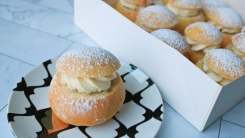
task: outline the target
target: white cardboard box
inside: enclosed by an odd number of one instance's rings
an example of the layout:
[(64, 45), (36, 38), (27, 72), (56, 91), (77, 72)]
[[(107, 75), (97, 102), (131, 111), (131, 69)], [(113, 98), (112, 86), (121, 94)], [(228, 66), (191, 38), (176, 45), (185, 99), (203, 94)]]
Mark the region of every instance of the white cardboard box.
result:
[[(200, 70), (181, 54), (169, 46), (152, 36), (124, 17), (113, 8), (117, 0), (75, 0), (75, 7), (74, 16), (75, 24), (93, 39), (102, 47), (110, 51), (120, 59), (137, 66), (151, 77), (158, 87), (164, 100), (199, 130), (202, 131), (235, 105), (245, 97), (245, 76), (242, 77), (236, 80), (224, 87), (221, 86), (215, 82)], [(228, 5), (234, 6), (238, 3), (245, 3), (245, 1), (237, 0), (227, 0)], [(245, 4), (237, 4), (240, 12), (243, 7), (239, 5), (245, 5)], [(243, 18), (245, 14), (242, 12)]]

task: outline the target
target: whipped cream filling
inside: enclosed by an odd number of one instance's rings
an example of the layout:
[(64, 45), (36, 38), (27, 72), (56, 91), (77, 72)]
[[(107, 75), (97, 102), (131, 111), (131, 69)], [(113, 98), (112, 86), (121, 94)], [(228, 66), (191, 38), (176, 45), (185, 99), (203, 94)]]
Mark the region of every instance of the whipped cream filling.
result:
[(245, 60), (245, 53), (244, 53), (240, 50), (234, 46), (233, 45), (229, 45), (231, 46), (228, 46), (228, 49), (234, 52), (238, 55), (244, 60)]
[(186, 40), (187, 42), (190, 46), (192, 51), (201, 51), (202, 50), (205, 54), (208, 50), (209, 51), (213, 49), (221, 47), (220, 46), (220, 44), (213, 45), (209, 45), (200, 43), (193, 40), (188, 37), (186, 37)]
[(240, 32), (242, 30), (238, 28), (229, 28), (219, 24), (215, 22), (210, 20), (210, 21), (207, 22), (213, 25), (217, 28), (223, 33), (235, 34)]
[(130, 3), (124, 0), (120, 0), (121, 5), (129, 9), (136, 11), (138, 11), (144, 8), (145, 8), (145, 6), (135, 5), (137, 4)]
[(169, 3), (168, 2), (167, 6), (170, 10), (174, 12), (177, 16), (184, 17), (190, 17), (195, 16), (199, 14), (199, 10), (197, 9), (179, 9), (173, 6)]
[(232, 83), (232, 81), (222, 77), (216, 73), (211, 70), (205, 63), (203, 63), (203, 67), (202, 70), (211, 78), (216, 82), (223, 86), (224, 86), (230, 83), (231, 81)]
[(73, 90), (77, 90), (79, 92), (84, 92), (88, 93), (95, 92), (101, 92), (102, 90), (106, 90), (110, 88), (111, 84), (111, 80), (115, 79), (117, 77), (116, 72), (115, 72), (108, 76), (92, 78), (76, 77), (70, 76), (65, 74), (61, 74), (61, 76), (60, 81), (61, 85), (67, 85), (68, 89)]

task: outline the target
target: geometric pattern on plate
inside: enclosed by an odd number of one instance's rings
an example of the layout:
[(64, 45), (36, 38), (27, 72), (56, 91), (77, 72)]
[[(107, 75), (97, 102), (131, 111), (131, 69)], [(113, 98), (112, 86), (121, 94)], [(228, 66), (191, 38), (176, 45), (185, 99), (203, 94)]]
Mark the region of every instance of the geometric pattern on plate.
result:
[[(49, 91), (49, 87), (43, 87), (39, 88), (36, 88), (34, 91), (35, 94), (30, 95), (30, 98), (32, 102), (36, 108), (37, 110), (46, 109), (44, 108), (49, 108), (50, 106), (49, 102), (48, 97), (48, 93), (43, 92), (45, 91)], [(40, 100), (40, 97), (46, 97), (48, 98), (42, 98), (44, 99)]]
[[(44, 62), (31, 71), (24, 77), (21, 80), (14, 89), (8, 105), (8, 115), (7, 113), (8, 120), (14, 134), (18, 137), (23, 135), (28, 136), (35, 134), (39, 137), (47, 137), (51, 138), (56, 137), (63, 137), (69, 135), (73, 137), (95, 137), (99, 136), (108, 137), (154, 137), (160, 128), (162, 122), (164, 109), (163, 108), (163, 102), (160, 93), (152, 80), (144, 73), (134, 65), (120, 61), (121, 66), (118, 72), (122, 78), (126, 88), (126, 97), (123, 105), (116, 115), (106, 122), (100, 125), (91, 127), (83, 126), (74, 126), (63, 122), (55, 116), (49, 106), (48, 99), (48, 89), (53, 76), (56, 71), (55, 65), (58, 58), (50, 60)], [(25, 99), (22, 98), (16, 101), (16, 93), (23, 93)], [(39, 125), (39, 127), (30, 127), (33, 125)], [(23, 108), (20, 110), (14, 110), (17, 108)], [(13, 105), (17, 106), (19, 107), (13, 107)], [(32, 118), (29, 121), (28, 118)]]

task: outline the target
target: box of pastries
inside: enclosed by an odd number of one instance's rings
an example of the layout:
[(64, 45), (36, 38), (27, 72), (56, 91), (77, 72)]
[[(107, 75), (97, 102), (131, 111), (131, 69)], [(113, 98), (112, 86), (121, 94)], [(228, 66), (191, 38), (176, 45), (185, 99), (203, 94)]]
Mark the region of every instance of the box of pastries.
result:
[(245, 38), (244, 27), (245, 11), (242, 6), (245, 2), (238, 0), (136, 0), (75, 0), (74, 5), (74, 21), (77, 26), (93, 39), (102, 47), (110, 51), (121, 60), (136, 65), (152, 78), (158, 87), (164, 100), (201, 132), (245, 97)]

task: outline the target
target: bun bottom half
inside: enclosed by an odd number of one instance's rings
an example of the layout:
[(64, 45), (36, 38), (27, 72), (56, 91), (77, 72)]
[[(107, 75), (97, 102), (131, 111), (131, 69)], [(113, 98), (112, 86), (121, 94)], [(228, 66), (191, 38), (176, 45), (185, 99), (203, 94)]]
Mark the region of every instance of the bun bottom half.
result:
[(223, 33), (222, 32), (223, 42), (222, 40), (220, 48), (225, 48), (229, 45), (232, 44), (232, 39), (230, 38), (234, 35)]
[(162, 3), (165, 7), (167, 5), (170, 0), (162, 0)]
[(187, 53), (189, 60), (194, 64), (196, 64), (198, 61), (203, 59), (205, 55), (202, 51), (197, 51), (197, 52), (189, 50)]
[(125, 91), (125, 87), (121, 78), (118, 73), (116, 78), (111, 81), (111, 87), (107, 90), (101, 92), (85, 93), (77, 92), (76, 90), (72, 90), (68, 89), (66, 85), (60, 85), (60, 75), (58, 71), (51, 82), (49, 92), (49, 100), (52, 111), (59, 119), (66, 123), (71, 124), (77, 126), (92, 126), (100, 124), (105, 122), (115, 115), (119, 110), (123, 104), (125, 97), (126, 92)]
[(124, 16), (133, 22), (137, 21), (136, 20), (136, 16), (137, 18), (138, 11), (127, 8), (122, 5), (121, 4), (119, 0), (118, 1), (116, 5), (115, 9)]

